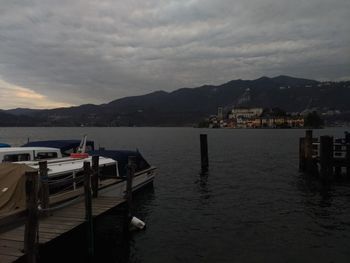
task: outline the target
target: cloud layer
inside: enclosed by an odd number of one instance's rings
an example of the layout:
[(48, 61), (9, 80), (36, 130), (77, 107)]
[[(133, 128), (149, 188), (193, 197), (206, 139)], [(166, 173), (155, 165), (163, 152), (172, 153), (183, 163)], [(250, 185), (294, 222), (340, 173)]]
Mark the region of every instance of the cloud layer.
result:
[[(288, 74), (303, 77), (334, 80), (350, 78), (350, 25), (347, 21), (350, 16), (350, 1), (346, 0), (294, 0), (217, 0), (184, 0), (112, 1), (84, 0), (38, 1), (34, 0), (18, 1), (14, 0), (0, 2), (0, 73), (4, 82), (30, 90), (42, 96), (53, 103), (66, 104), (101, 103), (125, 96), (142, 94), (156, 90), (169, 90), (212, 83), (217, 84), (237, 78), (254, 78), (264, 75)], [(1, 92), (0, 103), (5, 106), (5, 99)]]

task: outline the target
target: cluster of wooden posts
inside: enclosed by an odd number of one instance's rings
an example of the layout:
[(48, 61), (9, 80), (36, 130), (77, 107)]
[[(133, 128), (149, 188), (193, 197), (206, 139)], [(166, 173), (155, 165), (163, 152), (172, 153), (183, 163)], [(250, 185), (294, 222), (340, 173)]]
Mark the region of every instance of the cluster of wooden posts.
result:
[[(39, 217), (49, 217), (52, 212), (51, 212), (49, 200), (49, 188), (47, 172), (47, 162), (42, 160), (39, 164), (39, 171), (26, 172), (26, 213), (24, 239), (24, 253), (26, 254), (28, 263), (32, 263), (36, 262), (38, 250), (39, 228)], [(92, 166), (89, 161), (85, 161), (83, 166), (84, 172), (84, 189), (85, 211), (85, 220), (88, 245), (87, 243), (89, 257), (94, 255), (94, 235), (92, 209), (92, 198), (98, 198), (99, 178), (99, 156), (92, 156)], [(129, 218), (130, 218), (132, 198), (132, 182), (135, 171), (135, 157), (131, 156), (128, 160), (127, 184), (125, 197), (128, 205)]]
[(331, 180), (334, 178), (339, 178), (346, 173), (346, 178), (350, 178), (350, 134), (345, 133), (345, 138), (335, 138), (331, 136), (320, 136), (320, 138), (314, 138), (312, 130), (306, 130), (305, 137), (301, 138), (299, 142), (299, 167), (300, 171), (309, 174), (316, 175), (325, 180)]

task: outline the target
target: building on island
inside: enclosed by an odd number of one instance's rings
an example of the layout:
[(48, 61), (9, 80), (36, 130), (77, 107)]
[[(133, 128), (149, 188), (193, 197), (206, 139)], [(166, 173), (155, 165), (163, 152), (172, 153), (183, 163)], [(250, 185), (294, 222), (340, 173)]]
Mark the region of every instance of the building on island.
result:
[(241, 107), (232, 109), (229, 114), (228, 118), (247, 118), (260, 117), (263, 112), (263, 108), (252, 108), (245, 107)]
[(223, 107), (218, 107), (218, 115), (217, 116), (219, 120), (222, 120), (223, 118)]
[(270, 109), (265, 109), (257, 107), (238, 107), (231, 110), (227, 113), (226, 118), (223, 118), (224, 115), (221, 106), (218, 110), (218, 116), (213, 115), (209, 119), (209, 127), (214, 128), (300, 128), (304, 127), (304, 117), (300, 115), (296, 114), (292, 115), (286, 113), (282, 110), (278, 108)]

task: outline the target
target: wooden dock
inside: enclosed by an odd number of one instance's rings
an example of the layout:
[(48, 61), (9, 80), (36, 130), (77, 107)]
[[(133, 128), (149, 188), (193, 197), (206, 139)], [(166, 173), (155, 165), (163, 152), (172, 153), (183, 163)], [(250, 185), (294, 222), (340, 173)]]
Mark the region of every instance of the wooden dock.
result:
[[(85, 215), (85, 208), (84, 199), (82, 201), (57, 211), (51, 216), (42, 218), (39, 221), (38, 244), (42, 245), (53, 240), (58, 237), (78, 227), (86, 222)], [(23, 225), (16, 228), (0, 234), (0, 262), (2, 263), (13, 262), (25, 256), (24, 250), (24, 238), (25, 226)], [(94, 217), (102, 214), (126, 201), (124, 198), (108, 197), (100, 196), (97, 198), (92, 199), (92, 214)]]
[[(58, 199), (48, 195), (49, 191), (47, 182), (45, 178), (47, 170), (47, 162), (41, 162), (39, 171), (25, 172), (26, 184), (25, 188), (26, 196), (26, 208), (4, 217), (0, 217), (0, 263), (14, 262), (23, 259), (28, 263), (35, 263), (37, 260), (38, 250), (39, 246), (55, 240), (57, 238), (75, 229), (84, 224), (86, 226), (87, 240), (87, 249), (89, 257), (93, 257), (94, 253), (94, 242), (93, 219), (105, 213), (111, 209), (126, 202), (130, 217), (132, 193), (132, 183), (135, 171), (135, 161), (134, 157), (129, 157), (128, 166), (126, 190), (124, 197), (115, 197), (105, 196), (98, 191), (107, 187), (111, 187), (121, 181), (121, 179), (110, 179), (104, 180), (101, 184), (100, 179), (98, 160), (98, 155), (92, 159), (92, 167), (90, 167), (90, 162), (84, 162), (84, 174), (83, 178), (77, 178), (74, 180), (83, 180), (83, 186), (77, 190), (68, 192), (63, 196), (59, 194)], [(16, 222), (16, 226), (12, 225)]]
[(300, 138), (299, 145), (299, 167), (300, 171), (309, 174), (319, 176), (322, 180), (329, 181), (335, 178), (339, 178), (344, 175), (350, 180), (350, 134), (346, 132), (345, 138), (335, 138), (331, 136), (320, 136), (320, 138), (314, 138), (311, 130), (307, 130), (304, 138)]

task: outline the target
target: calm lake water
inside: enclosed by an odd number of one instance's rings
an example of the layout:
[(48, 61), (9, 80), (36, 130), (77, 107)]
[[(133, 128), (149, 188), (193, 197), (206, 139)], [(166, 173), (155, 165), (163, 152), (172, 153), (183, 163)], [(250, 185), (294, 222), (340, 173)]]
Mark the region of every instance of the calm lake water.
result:
[[(224, 130), (181, 128), (0, 128), (0, 141), (16, 145), (25, 143), (28, 137), (33, 140), (80, 138), (84, 134), (94, 141), (96, 146), (118, 149), (138, 149), (150, 163), (158, 167), (158, 173), (153, 189), (148, 189), (135, 197), (135, 214), (147, 223), (147, 229), (141, 232), (133, 233), (130, 241), (122, 251), (123, 257), (116, 256), (113, 248), (115, 223), (117, 213), (112, 213), (99, 223), (98, 246), (107, 248), (99, 256), (106, 262), (300, 262), (350, 262), (350, 183), (335, 184), (326, 189), (316, 181), (306, 178), (298, 172), (298, 138), (304, 135), (304, 130)], [(200, 176), (199, 133), (208, 133), (210, 167), (208, 176)], [(349, 129), (338, 128), (332, 129), (314, 130), (315, 135), (331, 135), (343, 137), (344, 131)], [(71, 237), (75, 247), (79, 237)], [(58, 254), (63, 251), (65, 247), (61, 247)]]

